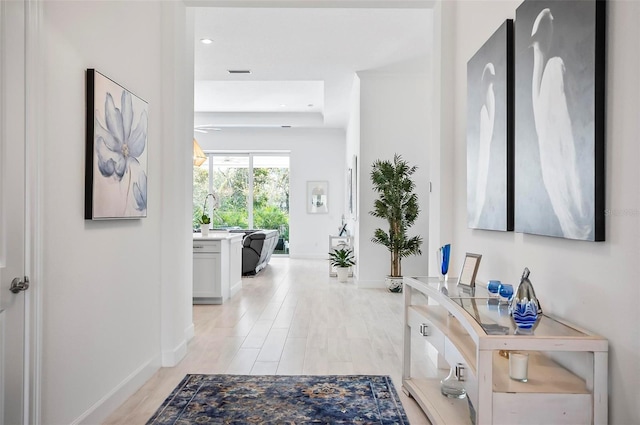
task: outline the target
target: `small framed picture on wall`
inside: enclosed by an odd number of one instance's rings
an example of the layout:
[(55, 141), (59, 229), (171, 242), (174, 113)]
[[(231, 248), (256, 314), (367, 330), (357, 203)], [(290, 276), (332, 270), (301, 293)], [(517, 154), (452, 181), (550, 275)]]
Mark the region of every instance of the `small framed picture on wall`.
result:
[(328, 213), (328, 181), (307, 181), (307, 212), (310, 214), (315, 214)]

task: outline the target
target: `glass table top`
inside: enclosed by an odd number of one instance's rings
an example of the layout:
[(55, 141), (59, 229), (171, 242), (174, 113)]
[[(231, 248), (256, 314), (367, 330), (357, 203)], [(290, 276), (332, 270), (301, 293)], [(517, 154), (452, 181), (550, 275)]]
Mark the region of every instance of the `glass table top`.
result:
[(489, 335), (511, 335), (515, 334), (556, 337), (570, 337), (583, 338), (589, 336), (583, 332), (569, 326), (543, 314), (539, 318), (531, 330), (523, 330), (518, 328), (509, 313), (508, 301), (496, 294), (490, 293), (483, 284), (479, 283), (473, 288), (463, 285), (457, 285), (457, 278), (451, 278), (446, 282), (442, 282), (436, 277), (413, 277), (415, 279), (447, 297), (465, 310), (485, 331)]

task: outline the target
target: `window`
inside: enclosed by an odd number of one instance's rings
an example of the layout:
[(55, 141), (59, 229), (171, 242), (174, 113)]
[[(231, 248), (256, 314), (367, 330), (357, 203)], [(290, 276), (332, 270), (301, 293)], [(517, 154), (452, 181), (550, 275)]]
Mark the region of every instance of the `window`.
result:
[[(275, 253), (287, 253), (289, 237), (289, 155), (281, 153), (260, 153), (243, 154), (228, 153), (208, 153), (206, 162), (199, 167), (194, 166), (194, 199), (193, 203), (194, 213), (194, 229), (199, 227), (197, 219), (202, 213), (204, 200), (208, 193), (214, 193), (219, 200), (212, 215), (212, 228), (275, 229), (280, 231), (280, 239)], [(207, 205), (207, 209), (210, 213), (212, 205)]]

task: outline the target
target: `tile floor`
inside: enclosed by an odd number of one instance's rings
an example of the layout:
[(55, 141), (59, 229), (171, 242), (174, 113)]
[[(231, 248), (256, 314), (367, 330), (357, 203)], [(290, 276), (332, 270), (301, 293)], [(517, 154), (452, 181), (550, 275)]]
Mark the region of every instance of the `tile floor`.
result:
[(188, 355), (174, 368), (162, 368), (139, 390), (105, 420), (106, 425), (127, 425), (144, 424), (187, 373), (212, 374), (374, 374), (391, 376), (401, 398), (411, 424), (429, 424), (428, 420), (415, 402), (401, 392), (402, 324), (402, 295), (390, 293), (382, 289), (357, 289), (351, 280), (346, 284), (329, 277), (327, 261), (293, 259), (274, 257), (267, 268), (254, 278), (243, 278), (243, 289), (225, 304), (216, 306), (195, 305), (193, 313), (195, 336), (188, 346)]

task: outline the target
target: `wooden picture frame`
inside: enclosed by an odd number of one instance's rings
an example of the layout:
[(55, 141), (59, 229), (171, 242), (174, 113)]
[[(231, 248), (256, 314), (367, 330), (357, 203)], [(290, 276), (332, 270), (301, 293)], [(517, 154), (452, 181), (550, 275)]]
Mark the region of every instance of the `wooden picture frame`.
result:
[(475, 287), (475, 281), (476, 277), (479, 267), (482, 255), (467, 252), (462, 266), (459, 275), (458, 281), (458, 285), (464, 285), (470, 287)]

